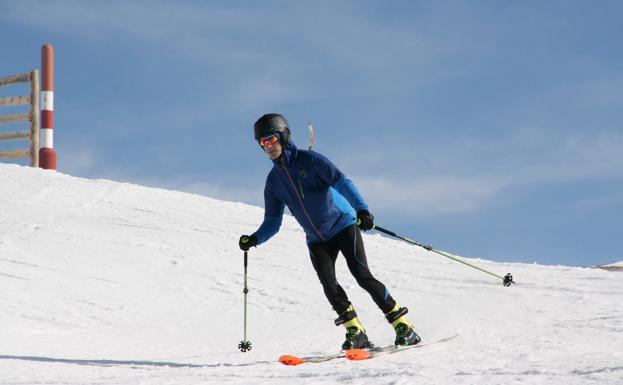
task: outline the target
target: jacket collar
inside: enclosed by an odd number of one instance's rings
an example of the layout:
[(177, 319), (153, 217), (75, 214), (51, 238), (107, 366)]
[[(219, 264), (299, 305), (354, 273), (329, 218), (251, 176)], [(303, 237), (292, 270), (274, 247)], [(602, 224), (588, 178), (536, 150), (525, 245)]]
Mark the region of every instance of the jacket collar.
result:
[(282, 155), (278, 158), (272, 161), (277, 168), (282, 165), (289, 166), (293, 162), (296, 157), (298, 149), (292, 141), (289, 141), (283, 149)]

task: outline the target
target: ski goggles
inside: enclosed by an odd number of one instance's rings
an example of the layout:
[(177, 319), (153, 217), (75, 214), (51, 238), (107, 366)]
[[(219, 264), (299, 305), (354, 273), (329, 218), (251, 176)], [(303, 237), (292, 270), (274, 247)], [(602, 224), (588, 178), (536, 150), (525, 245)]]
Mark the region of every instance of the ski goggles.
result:
[(263, 148), (269, 145), (273, 145), (279, 141), (279, 137), (275, 134), (274, 134), (267, 136), (260, 139), (260, 144)]

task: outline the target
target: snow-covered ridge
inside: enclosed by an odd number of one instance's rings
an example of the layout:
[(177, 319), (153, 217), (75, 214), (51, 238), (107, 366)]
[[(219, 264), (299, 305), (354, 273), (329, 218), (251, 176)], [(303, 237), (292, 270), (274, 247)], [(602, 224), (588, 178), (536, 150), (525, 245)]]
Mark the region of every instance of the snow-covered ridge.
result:
[[(447, 343), (364, 362), (335, 361), (292, 368), (277, 364), (251, 364), (257, 361), (274, 361), (282, 353), (300, 354), (335, 351), (343, 339), (343, 329), (332, 326), (334, 315), (324, 297), (308, 257), (302, 231), (289, 216), (276, 238), (250, 252), (249, 271), (249, 338), (254, 345), (252, 352), (241, 354), (236, 347), (242, 336), (242, 255), (237, 246), (238, 235), (254, 231), (264, 215), (261, 208), (189, 194), (103, 180), (90, 180), (16, 165), (0, 164), (0, 384), (100, 384), (311, 383), (498, 384), (502, 383), (617, 384), (623, 376), (623, 282), (620, 275), (598, 269), (473, 261), (484, 268), (502, 274), (512, 272), (517, 284), (507, 289), (490, 276), (404, 243), (366, 233), (366, 246), (373, 272), (388, 285), (394, 297), (411, 309), (410, 316), (425, 339), (435, 339), (459, 333), (459, 337)], [(371, 300), (352, 280), (342, 259), (338, 261), (338, 278), (347, 291), (372, 339), (381, 345), (393, 341), (393, 332)]]
[(594, 266), (594, 268), (597, 268), (609, 271), (623, 271), (623, 261), (619, 261), (621, 262), (610, 263), (612, 264), (606, 264)]

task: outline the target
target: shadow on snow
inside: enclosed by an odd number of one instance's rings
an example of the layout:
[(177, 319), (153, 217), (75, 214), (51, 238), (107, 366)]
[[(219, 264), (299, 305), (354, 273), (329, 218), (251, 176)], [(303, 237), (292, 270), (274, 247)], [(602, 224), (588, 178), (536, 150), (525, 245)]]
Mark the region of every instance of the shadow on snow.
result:
[(120, 366), (143, 367), (162, 367), (185, 368), (205, 368), (228, 367), (238, 367), (249, 366), (259, 364), (264, 364), (275, 363), (272, 361), (260, 361), (245, 363), (226, 363), (204, 364), (196, 364), (169, 362), (164, 361), (116, 360), (101, 359), (97, 360), (93, 359), (70, 359), (46, 357), (28, 356), (22, 356), (0, 355), (0, 360), (16, 360), (49, 363), (57, 363), (81, 365), (92, 366)]

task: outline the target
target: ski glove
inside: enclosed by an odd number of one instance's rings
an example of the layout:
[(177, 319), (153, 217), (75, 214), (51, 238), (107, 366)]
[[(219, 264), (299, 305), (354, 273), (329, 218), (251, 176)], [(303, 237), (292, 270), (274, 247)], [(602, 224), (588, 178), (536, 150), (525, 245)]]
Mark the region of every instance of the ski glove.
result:
[(247, 235), (242, 235), (239, 241), (239, 245), (240, 249), (244, 251), (249, 251), (250, 247), (254, 247), (258, 245), (258, 240), (256, 236), (254, 235), (249, 236)]
[(365, 210), (360, 210), (357, 214), (357, 224), (360, 228), (361, 230), (365, 231), (370, 230), (374, 228), (374, 217), (369, 211)]

